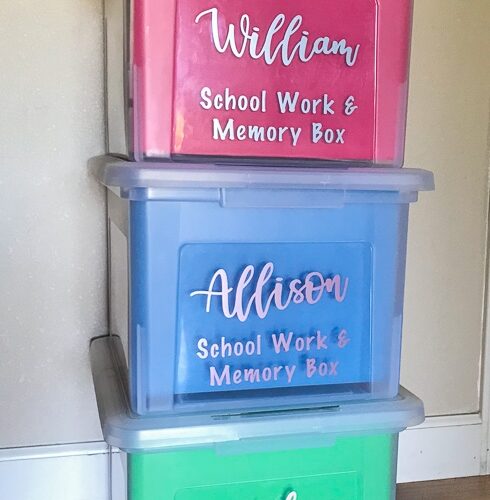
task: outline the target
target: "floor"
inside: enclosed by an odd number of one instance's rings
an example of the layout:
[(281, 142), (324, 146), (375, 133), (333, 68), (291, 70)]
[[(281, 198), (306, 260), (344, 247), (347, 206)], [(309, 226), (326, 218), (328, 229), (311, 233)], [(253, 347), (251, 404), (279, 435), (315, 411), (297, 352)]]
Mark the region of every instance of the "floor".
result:
[(438, 481), (404, 484), (398, 485), (397, 492), (397, 500), (490, 500), (490, 476), (479, 477)]

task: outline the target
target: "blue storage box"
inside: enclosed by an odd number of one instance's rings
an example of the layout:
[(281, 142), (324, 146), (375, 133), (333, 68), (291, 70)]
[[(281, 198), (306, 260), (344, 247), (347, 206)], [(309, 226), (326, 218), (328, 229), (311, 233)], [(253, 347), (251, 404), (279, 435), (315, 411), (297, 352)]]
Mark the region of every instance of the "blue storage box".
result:
[(111, 333), (122, 338), (128, 363), (130, 404), (137, 414), (157, 412), (185, 413), (212, 409), (293, 408), (344, 400), (396, 397), (398, 391), (406, 244), (409, 203), (416, 201), (419, 191), (433, 189), (433, 174), (420, 170), (291, 168), (269, 167), (241, 167), (131, 163), (109, 158), (95, 158), (92, 165), (100, 181), (108, 188), (110, 265)]

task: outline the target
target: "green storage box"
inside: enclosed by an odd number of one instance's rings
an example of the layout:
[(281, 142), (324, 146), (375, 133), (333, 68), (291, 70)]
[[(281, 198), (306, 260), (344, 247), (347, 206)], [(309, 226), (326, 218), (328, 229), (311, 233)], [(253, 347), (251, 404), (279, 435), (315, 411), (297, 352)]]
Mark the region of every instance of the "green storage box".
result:
[(181, 416), (160, 416), (142, 417), (132, 414), (128, 401), (124, 360), (121, 346), (115, 336), (98, 338), (91, 345), (92, 370), (103, 434), (110, 446), (120, 448), (112, 454), (113, 500), (274, 500), (389, 500), (395, 497), (398, 434), (408, 426), (420, 423), (424, 417), (422, 402), (403, 388), (394, 400), (363, 402), (345, 402), (339, 405), (303, 409), (299, 408), (277, 411), (272, 408), (266, 411), (203, 412)]
[(234, 455), (218, 455), (212, 450), (202, 450), (128, 454), (128, 496), (130, 500), (334, 500), (381, 500), (394, 498), (396, 470), (397, 434), (380, 434), (360, 437), (339, 437), (332, 445), (315, 449), (302, 449), (249, 453)]

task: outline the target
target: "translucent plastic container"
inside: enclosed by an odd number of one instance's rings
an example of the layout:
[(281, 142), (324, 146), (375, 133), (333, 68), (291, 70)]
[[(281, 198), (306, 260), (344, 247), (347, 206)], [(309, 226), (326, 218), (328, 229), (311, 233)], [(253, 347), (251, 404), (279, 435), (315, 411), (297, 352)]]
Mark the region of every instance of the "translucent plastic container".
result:
[(109, 190), (111, 332), (123, 339), (129, 367), (129, 387), (132, 409), (140, 415), (155, 412), (182, 413), (214, 409), (288, 408), (349, 399), (393, 398), (398, 393), (405, 260), (409, 202), (417, 201), (418, 191), (433, 189), (433, 175), (427, 171), (404, 169), (239, 168), (161, 164), (152, 166), (102, 158), (94, 161), (95, 173)]
[(165, 158), (214, 161), (218, 158), (256, 161), (271, 158), (293, 161), (299, 159), (401, 166), (403, 162), (412, 6), (412, 0), (312, 0), (307, 2), (266, 0), (199, 0), (106, 0), (108, 117), (110, 153), (128, 155), (139, 160)]
[(199, 415), (151, 417), (135, 417), (128, 406), (124, 360), (117, 355), (117, 340), (113, 337), (101, 337), (91, 343), (92, 369), (103, 434), (106, 441), (124, 453), (112, 453), (112, 486), (114, 499), (145, 500), (247, 500), (251, 499), (312, 500), (331, 498), (338, 500), (389, 500), (395, 498), (398, 433), (407, 427), (421, 423), (424, 418), (423, 406), (420, 400), (402, 388), (395, 400), (364, 403), (346, 402), (337, 406), (312, 408), (308, 410), (241, 413), (226, 413), (206, 412)]

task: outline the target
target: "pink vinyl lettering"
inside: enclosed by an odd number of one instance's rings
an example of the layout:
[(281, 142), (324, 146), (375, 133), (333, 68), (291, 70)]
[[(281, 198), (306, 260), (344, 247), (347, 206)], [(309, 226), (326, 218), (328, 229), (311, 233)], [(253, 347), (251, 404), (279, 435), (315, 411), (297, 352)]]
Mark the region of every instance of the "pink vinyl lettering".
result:
[[(280, 310), (285, 310), (292, 304), (300, 304), (305, 302), (311, 305), (318, 303), (325, 295), (340, 303), (345, 300), (349, 282), (349, 277), (342, 278), (338, 273), (332, 277), (325, 277), (319, 272), (310, 272), (303, 280), (296, 278), (286, 284), (283, 277), (277, 277), (273, 280), (274, 263), (268, 262), (262, 268), (258, 274), (254, 288), (250, 290), (250, 286), (256, 273), (255, 267), (251, 265), (246, 266), (239, 277), (235, 287), (230, 286), (228, 275), (224, 269), (217, 270), (211, 279), (207, 290), (199, 290), (189, 293), (191, 297), (203, 295), (207, 298), (205, 309), (208, 314), (211, 310), (212, 297), (217, 297), (221, 299), (221, 311), (226, 318), (237, 318), (240, 322), (245, 322), (253, 310), (259, 318), (264, 319), (272, 306)], [(245, 292), (253, 292), (247, 302), (244, 298)], [(230, 294), (234, 291), (234, 297)]]
[(322, 377), (329, 376), (334, 376), (338, 375), (337, 371), (339, 362), (323, 362), (317, 363), (317, 360), (314, 358), (308, 358), (306, 361), (306, 374), (308, 378), (310, 378), (317, 374)]
[(346, 347), (350, 341), (350, 338), (349, 338), (346, 330), (344, 328), (339, 334), (337, 343), (338, 347), (342, 349)]
[(268, 366), (261, 368), (256, 368), (232, 369), (230, 365), (226, 364), (221, 370), (213, 366), (209, 366), (209, 383), (211, 387), (219, 387), (233, 385), (239, 385), (243, 383), (248, 384), (257, 384), (263, 382), (276, 382), (286, 377), (287, 383), (291, 385), (296, 369), (296, 365), (282, 365)]
[(289, 332), (287, 336), (282, 332), (278, 334), (272, 334), (271, 337), (275, 353), (278, 354), (282, 352), (288, 353), (292, 348), (298, 352), (309, 351), (313, 349), (320, 350), (326, 350), (328, 347), (326, 337), (318, 330), (314, 336), (303, 337), (301, 336), (295, 336), (293, 332)]

